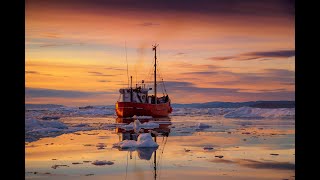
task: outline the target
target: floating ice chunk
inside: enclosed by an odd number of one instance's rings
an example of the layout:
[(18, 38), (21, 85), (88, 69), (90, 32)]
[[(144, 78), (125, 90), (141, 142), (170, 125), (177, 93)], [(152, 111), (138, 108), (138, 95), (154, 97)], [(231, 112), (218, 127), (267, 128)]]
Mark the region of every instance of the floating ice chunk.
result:
[(78, 124), (72, 125), (72, 127), (88, 127), (90, 125), (87, 124), (82, 123)]
[(128, 130), (132, 130), (131, 129), (135, 130), (135, 132), (140, 132), (138, 131), (142, 128), (149, 129), (159, 128), (159, 124), (151, 122), (148, 122), (141, 124), (142, 123), (138, 120), (134, 120), (136, 121), (132, 122), (129, 124), (121, 126), (121, 128)]
[(51, 120), (47, 120), (49, 121), (41, 121), (41, 125), (44, 127), (47, 127), (61, 129), (68, 129), (68, 127), (63, 123), (59, 121)]
[(45, 120), (57, 120), (61, 118), (58, 116), (44, 116), (40, 119)]
[(100, 166), (103, 165), (112, 165), (115, 163), (111, 161), (102, 160), (104, 161), (102, 161), (97, 160), (91, 163), (94, 165)]
[(205, 150), (213, 150), (214, 149), (212, 145), (207, 145), (202, 148)]
[(26, 118), (28, 119), (25, 119), (25, 127), (26, 131), (30, 131), (30, 130), (42, 128), (41, 122), (39, 120), (30, 118)]
[(137, 146), (137, 142), (133, 140), (126, 140), (113, 144), (113, 147), (117, 148), (121, 148), (125, 149), (130, 148), (136, 148)]
[(139, 120), (135, 120), (133, 124), (134, 128), (136, 129), (136, 128), (141, 126), (141, 122)]
[(142, 133), (144, 134), (140, 134), (138, 137), (138, 141), (137, 139), (138, 145), (137, 147), (143, 148), (146, 147), (158, 147), (159, 145), (155, 142), (154, 141), (152, 138), (153, 137), (149, 134), (151, 133)]
[(127, 148), (154, 148), (160, 146), (152, 139), (152, 135), (151, 137), (150, 133), (143, 133), (139, 135), (137, 141), (131, 140), (125, 140), (121, 142), (113, 144), (113, 147), (126, 149)]
[(75, 165), (79, 164), (83, 164), (84, 163), (76, 162), (71, 163)]
[(197, 126), (199, 128), (209, 128), (213, 126), (203, 123), (198, 123)]
[(219, 158), (220, 158), (220, 159), (224, 157), (225, 156), (219, 155), (214, 156)]
[(170, 121), (155, 121), (155, 123), (163, 125), (171, 125), (173, 123)]
[(101, 148), (103, 148), (107, 146), (105, 143), (98, 143), (96, 146), (96, 147)]
[(120, 127), (127, 130), (134, 129), (134, 125), (132, 121), (130, 124), (124, 125)]
[(57, 169), (59, 167), (65, 166), (63, 167), (70, 167), (67, 165), (54, 165), (50, 168)]
[(104, 124), (100, 126), (100, 129), (110, 129), (118, 127), (123, 128), (123, 126), (128, 125), (125, 123), (112, 123), (108, 124)]
[(51, 132), (60, 132), (61, 130), (62, 129), (54, 128), (48, 127), (50, 128), (42, 128), (34, 129), (31, 131), (28, 132), (36, 133), (35, 132), (43, 134), (47, 134)]
[(141, 128), (146, 128), (150, 129), (159, 128), (159, 124), (151, 122), (147, 122), (140, 125)]

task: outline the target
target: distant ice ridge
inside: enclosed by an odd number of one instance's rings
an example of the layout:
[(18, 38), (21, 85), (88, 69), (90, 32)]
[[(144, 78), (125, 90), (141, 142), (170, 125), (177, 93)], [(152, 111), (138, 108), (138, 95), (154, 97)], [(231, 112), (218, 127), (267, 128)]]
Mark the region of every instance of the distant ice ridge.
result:
[(235, 110), (229, 112), (224, 115), (225, 118), (294, 118), (295, 116), (295, 108), (281, 108), (273, 109), (261, 108), (241, 107), (242, 108), (233, 109)]
[(127, 148), (157, 148), (159, 145), (153, 140), (151, 135), (149, 134), (151, 133), (143, 133), (139, 135), (137, 141), (133, 140), (126, 140), (113, 144), (113, 147), (126, 149)]
[(172, 114), (170, 115), (174, 116), (191, 115), (209, 115), (216, 116), (223, 115), (235, 109), (236, 108), (174, 108)]
[(294, 118), (295, 116), (295, 108), (277, 108), (273, 109), (269, 108), (259, 108), (245, 107), (241, 107), (239, 108), (174, 108), (173, 111), (172, 116), (192, 116), (196, 115), (196, 116), (200, 115), (219, 116), (223, 116), (226, 118)]

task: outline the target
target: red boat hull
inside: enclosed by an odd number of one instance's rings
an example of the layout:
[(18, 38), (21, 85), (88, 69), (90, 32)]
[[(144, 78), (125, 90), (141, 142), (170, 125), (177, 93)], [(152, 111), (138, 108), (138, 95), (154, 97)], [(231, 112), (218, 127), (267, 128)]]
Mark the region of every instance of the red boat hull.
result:
[(143, 116), (162, 117), (166, 117), (172, 112), (172, 108), (170, 104), (170, 102), (158, 104), (137, 103), (134, 102), (117, 102), (116, 105), (116, 113), (118, 117), (133, 117), (134, 115), (139, 116)]

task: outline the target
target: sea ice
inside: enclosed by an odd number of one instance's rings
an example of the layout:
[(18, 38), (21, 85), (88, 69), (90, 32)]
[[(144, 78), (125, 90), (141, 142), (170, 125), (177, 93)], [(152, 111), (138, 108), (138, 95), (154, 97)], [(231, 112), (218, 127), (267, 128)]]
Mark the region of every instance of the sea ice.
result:
[(154, 148), (160, 146), (152, 139), (152, 135), (151, 137), (150, 133), (143, 133), (139, 135), (137, 141), (131, 140), (125, 140), (118, 143), (113, 144), (113, 147), (122, 148), (124, 149), (129, 148)]
[(115, 163), (111, 161), (102, 160), (104, 161), (102, 161), (97, 160), (91, 163), (94, 165), (100, 166), (103, 165), (111, 165)]
[(198, 123), (197, 126), (199, 128), (209, 128), (213, 126), (203, 123)]
[(151, 122), (148, 122), (141, 124), (142, 123), (138, 120), (134, 120), (136, 121), (132, 122), (129, 124), (121, 126), (121, 128), (128, 130), (132, 130), (131, 129), (135, 130), (135, 132), (140, 132), (138, 131), (142, 128), (149, 129), (159, 128), (159, 124)]
[(136, 146), (142, 148), (149, 147), (156, 147), (160, 146), (152, 139), (152, 137), (150, 133), (142, 133), (144, 134), (140, 134), (138, 137), (137, 144), (139, 146)]
[(205, 145), (203, 149), (206, 150), (210, 150), (214, 149), (213, 146), (209, 145), (206, 145), (206, 147)]
[(96, 146), (96, 147), (101, 148), (103, 148), (107, 146), (105, 143), (98, 143)]
[(142, 124), (141, 123), (140, 128), (146, 128), (150, 129), (159, 128), (159, 124), (151, 122), (147, 122)]

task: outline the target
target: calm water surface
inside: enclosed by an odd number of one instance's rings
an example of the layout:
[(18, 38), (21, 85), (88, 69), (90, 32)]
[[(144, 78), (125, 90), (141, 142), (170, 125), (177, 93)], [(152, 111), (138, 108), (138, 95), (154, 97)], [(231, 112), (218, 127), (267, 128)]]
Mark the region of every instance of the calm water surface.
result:
[[(43, 138), (37, 141), (26, 143), (25, 148), (26, 172), (25, 179), (59, 179), (63, 180), (76, 179), (117, 179), (144, 180), (155, 179), (199, 179), (203, 180), (210, 179), (241, 179), (245, 180), (252, 179), (295, 179), (295, 126), (294, 119), (228, 119), (217, 116), (174, 116), (169, 119), (148, 119), (140, 121), (160, 121), (160, 127), (152, 131), (154, 138), (159, 145), (158, 149), (121, 149), (113, 148), (113, 144), (126, 139), (135, 139), (137, 134), (132, 130), (126, 130), (119, 128), (105, 128), (89, 131), (80, 131), (75, 133), (65, 134), (55, 137)], [(85, 122), (91, 122), (93, 126), (103, 123), (129, 123), (129, 121), (112, 117), (100, 118), (73, 118), (60, 119), (65, 123), (70, 125)], [(115, 163), (110, 165), (95, 165), (91, 163), (96, 160), (105, 160)], [(198, 128), (196, 124), (201, 122), (212, 126), (208, 128)], [(205, 145), (214, 149), (204, 149)], [(98, 147), (102, 142), (105, 147)], [(149, 129), (141, 130), (147, 133)]]

